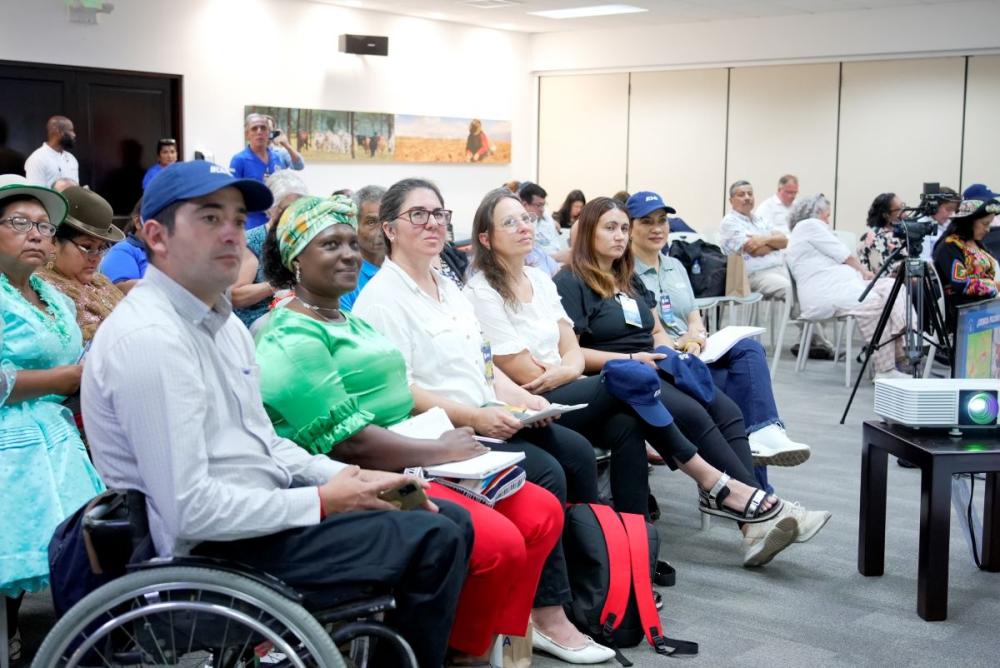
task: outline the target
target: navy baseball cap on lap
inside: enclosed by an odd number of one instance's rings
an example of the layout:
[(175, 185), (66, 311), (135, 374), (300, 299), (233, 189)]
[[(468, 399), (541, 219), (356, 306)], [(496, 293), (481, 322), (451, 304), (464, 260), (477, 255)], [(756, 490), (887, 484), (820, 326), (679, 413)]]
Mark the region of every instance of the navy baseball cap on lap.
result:
[(273, 195), (264, 183), (250, 179), (237, 179), (233, 177), (230, 169), (204, 160), (173, 163), (154, 177), (144, 192), (141, 210), (141, 220), (155, 219), (156, 215), (175, 202), (184, 201), (204, 196), (227, 187), (235, 187), (242, 193), (248, 212), (266, 211), (273, 204)]
[(644, 421), (653, 426), (665, 427), (673, 423), (673, 417), (663, 404), (660, 397), (661, 392), (659, 376), (656, 371), (641, 361), (630, 359), (619, 359), (606, 362), (601, 372), (601, 380), (610, 394), (616, 398), (629, 404)]
[(632, 219), (642, 218), (659, 209), (665, 209), (668, 214), (676, 213), (675, 209), (667, 205), (658, 194), (650, 191), (641, 191), (630, 196), (626, 204), (629, 216)]
[(667, 356), (657, 362), (658, 368), (669, 375), (674, 379), (674, 385), (706, 406), (712, 403), (715, 397), (715, 386), (711, 371), (703, 361), (692, 355), (679, 352), (666, 346), (659, 346), (654, 350)]

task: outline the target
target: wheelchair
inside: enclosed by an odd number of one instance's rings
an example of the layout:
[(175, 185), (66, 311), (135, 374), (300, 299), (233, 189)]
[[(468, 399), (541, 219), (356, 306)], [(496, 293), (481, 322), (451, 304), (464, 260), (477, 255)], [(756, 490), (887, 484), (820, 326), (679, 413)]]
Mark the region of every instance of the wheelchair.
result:
[(121, 573), (80, 600), (58, 620), (35, 655), (32, 668), (120, 667), (247, 668), (341, 668), (349, 665), (361, 668), (369, 666), (376, 646), (398, 666), (419, 668), (409, 643), (382, 622), (383, 614), (396, 608), (393, 596), (360, 586), (337, 598), (334, 608), (307, 611), (302, 594), (277, 578), (240, 564), (202, 557), (158, 558), (127, 565), (128, 559), (148, 538), (144, 495), (131, 491), (114, 493), (87, 512), (82, 520), (92, 564), (111, 573)]

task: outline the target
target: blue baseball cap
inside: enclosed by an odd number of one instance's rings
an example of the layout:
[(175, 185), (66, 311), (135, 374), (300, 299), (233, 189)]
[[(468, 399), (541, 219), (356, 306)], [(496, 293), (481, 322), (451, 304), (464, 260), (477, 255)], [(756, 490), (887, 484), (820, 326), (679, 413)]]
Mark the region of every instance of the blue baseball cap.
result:
[(1000, 195), (991, 191), (989, 187), (984, 184), (978, 183), (971, 185), (963, 191), (963, 200), (978, 200), (982, 201), (994, 199), (1000, 199)]
[(650, 191), (642, 191), (631, 195), (627, 201), (626, 206), (631, 219), (642, 218), (659, 209), (665, 209), (668, 214), (676, 213), (675, 209), (667, 205), (658, 194)]
[(159, 213), (172, 204), (207, 195), (227, 187), (235, 187), (242, 193), (248, 212), (266, 211), (273, 204), (273, 195), (264, 183), (250, 179), (237, 179), (233, 177), (230, 169), (204, 160), (194, 160), (185, 162), (177, 162), (164, 169), (154, 177), (144, 192), (141, 209), (141, 217), (143, 221), (155, 218)]
[(629, 404), (644, 421), (653, 426), (665, 427), (673, 423), (673, 417), (663, 404), (660, 398), (661, 391), (659, 378), (656, 371), (641, 361), (629, 359), (618, 359), (606, 362), (601, 372), (601, 381), (612, 396)]
[(673, 377), (675, 386), (699, 401), (702, 405), (707, 406), (713, 402), (715, 397), (715, 386), (711, 371), (703, 361), (692, 355), (680, 352), (667, 346), (659, 346), (654, 350), (667, 356), (657, 362), (658, 368)]

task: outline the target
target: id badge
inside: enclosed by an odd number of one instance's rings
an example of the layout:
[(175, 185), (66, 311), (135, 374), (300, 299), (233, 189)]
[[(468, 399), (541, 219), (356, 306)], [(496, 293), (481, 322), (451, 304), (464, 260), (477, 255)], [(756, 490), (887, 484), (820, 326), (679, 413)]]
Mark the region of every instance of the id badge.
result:
[(660, 302), (661, 318), (665, 324), (671, 324), (674, 320), (674, 316), (672, 310), (671, 298), (670, 298), (669, 294), (663, 293), (660, 298)]
[(643, 325), (641, 316), (637, 302), (626, 294), (620, 293), (618, 299), (623, 311), (625, 321), (627, 325), (641, 328)]
[(489, 341), (485, 339), (482, 340), (481, 351), (484, 363), (484, 372), (485, 378), (489, 386), (493, 388), (494, 382), (494, 369), (491, 345)]

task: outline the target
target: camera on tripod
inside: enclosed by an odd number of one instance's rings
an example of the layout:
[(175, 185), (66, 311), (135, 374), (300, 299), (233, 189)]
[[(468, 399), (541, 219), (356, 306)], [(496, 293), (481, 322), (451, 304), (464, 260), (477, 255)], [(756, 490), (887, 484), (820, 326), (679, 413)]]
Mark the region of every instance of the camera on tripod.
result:
[(922, 250), (922, 243), (924, 238), (937, 232), (938, 224), (932, 217), (937, 213), (941, 205), (947, 202), (958, 202), (961, 198), (956, 195), (941, 192), (940, 184), (935, 182), (925, 182), (920, 197), (920, 203), (917, 207), (907, 208), (902, 211), (900, 221), (893, 225), (893, 235), (897, 238), (905, 241), (911, 257), (919, 256)]

